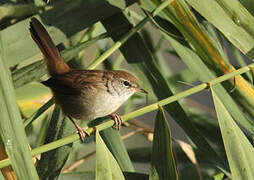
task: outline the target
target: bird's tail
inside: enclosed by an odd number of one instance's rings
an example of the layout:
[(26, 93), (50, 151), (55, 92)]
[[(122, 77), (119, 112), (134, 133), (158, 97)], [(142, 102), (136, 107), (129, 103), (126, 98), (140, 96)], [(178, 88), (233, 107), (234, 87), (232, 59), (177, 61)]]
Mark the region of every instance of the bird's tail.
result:
[(45, 59), (47, 64), (47, 68), (50, 75), (53, 76), (66, 73), (71, 71), (71, 69), (66, 63), (60, 54), (59, 50), (57, 48), (54, 44), (51, 38), (46, 30), (43, 26), (37, 19), (33, 17), (30, 22), (30, 28), (29, 28), (31, 35), (33, 39), (36, 43), (41, 51)]

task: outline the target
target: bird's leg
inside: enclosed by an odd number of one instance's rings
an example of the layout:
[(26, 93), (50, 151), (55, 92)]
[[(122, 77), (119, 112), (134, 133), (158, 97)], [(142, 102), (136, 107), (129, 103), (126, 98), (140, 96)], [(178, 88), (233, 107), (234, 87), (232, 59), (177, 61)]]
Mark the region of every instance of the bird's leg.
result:
[(69, 118), (76, 128), (78, 133), (80, 137), (80, 139), (83, 143), (85, 139), (86, 134), (87, 135), (90, 136), (90, 133), (84, 129), (82, 128), (75, 122), (74, 121), (70, 116), (68, 116)]
[(110, 115), (112, 117), (112, 121), (113, 119), (115, 123), (113, 127), (117, 129), (118, 130), (120, 130), (121, 125), (123, 121), (121, 116), (115, 113), (114, 113)]

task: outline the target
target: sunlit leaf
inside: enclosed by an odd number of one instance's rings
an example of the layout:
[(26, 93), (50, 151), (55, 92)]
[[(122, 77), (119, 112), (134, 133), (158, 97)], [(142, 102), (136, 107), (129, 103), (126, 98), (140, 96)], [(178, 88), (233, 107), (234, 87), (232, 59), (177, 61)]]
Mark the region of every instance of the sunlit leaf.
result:
[(39, 179), (38, 175), (35, 169), (32, 158), (29, 148), (29, 144), (24, 129), (16, 99), (15, 93), (12, 81), (6, 64), (6, 60), (4, 54), (1, 52), (4, 52), (4, 49), (2, 41), (2, 32), (0, 32), (0, 100), (0, 131), (1, 139), (5, 147), (6, 152), (11, 161), (13, 170), (19, 179), (32, 179), (36, 180)]
[(253, 153), (254, 155), (254, 149), (252, 145), (250, 143), (247, 138), (231, 117), (224, 105), (218, 97), (212, 87), (212, 93), (216, 111), (223, 139), (224, 144), (232, 175), (232, 178), (236, 180), (241, 180), (254, 179), (254, 158)]
[(120, 134), (119, 131), (110, 128), (100, 132), (100, 134), (103, 140), (114, 157), (117, 161), (122, 171), (134, 172), (134, 168), (132, 164), (128, 155), (127, 151)]
[(231, 0), (210, 1), (188, 0), (186, 1), (209, 21), (225, 35), (234, 45), (253, 58), (254, 56), (254, 17), (241, 5), (239, 1)]
[(121, 9), (124, 9), (126, 6), (125, 0), (107, 0), (110, 4), (117, 7)]
[(96, 180), (103, 180), (107, 179), (108, 180), (124, 180), (124, 177), (122, 172), (119, 166), (113, 156), (110, 152), (105, 144), (102, 139), (98, 131), (96, 131)]

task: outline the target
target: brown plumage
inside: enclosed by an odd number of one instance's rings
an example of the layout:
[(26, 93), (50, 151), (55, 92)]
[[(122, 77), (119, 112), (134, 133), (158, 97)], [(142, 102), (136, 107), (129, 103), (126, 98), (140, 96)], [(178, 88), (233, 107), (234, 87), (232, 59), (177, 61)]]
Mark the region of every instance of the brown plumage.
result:
[(44, 57), (46, 61), (49, 74), (52, 76), (66, 73), (71, 71), (71, 69), (65, 62), (57, 48), (54, 44), (47, 31), (46, 30), (39, 21), (35, 18), (31, 18), (30, 27), (29, 29), (32, 37), (33, 39), (36, 43), (43, 54)]

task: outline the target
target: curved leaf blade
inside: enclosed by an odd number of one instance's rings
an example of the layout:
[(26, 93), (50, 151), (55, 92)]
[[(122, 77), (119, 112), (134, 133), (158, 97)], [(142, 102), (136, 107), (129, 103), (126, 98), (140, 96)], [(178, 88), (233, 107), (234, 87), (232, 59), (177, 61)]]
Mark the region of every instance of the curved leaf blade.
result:
[(132, 164), (130, 159), (123, 141), (119, 132), (120, 131), (115, 130), (111, 128), (108, 128), (108, 129), (101, 131), (100, 134), (103, 139), (103, 140), (114, 157), (117, 161), (122, 171), (134, 172), (134, 168)]
[(105, 180), (103, 179), (111, 180), (124, 180), (124, 177), (122, 172), (119, 166), (113, 156), (107, 148), (107, 147), (103, 141), (99, 133), (99, 131), (96, 131), (96, 180)]
[(246, 137), (234, 121), (225, 107), (218, 97), (212, 87), (212, 94), (219, 123), (226, 152), (232, 174), (232, 179), (243, 180), (250, 179), (254, 179), (254, 156), (253, 158), (254, 151), (253, 147), (250, 143)]
[(151, 170), (149, 179), (151, 180), (164, 179), (168, 179), (177, 180), (178, 176), (174, 157), (172, 149), (171, 135), (168, 123), (166, 117), (162, 108), (161, 107), (157, 114), (155, 124), (154, 135), (152, 153)]
[(19, 179), (35, 179), (33, 180), (39, 179), (33, 163), (31, 154), (29, 150), (29, 144), (25, 133), (20, 114), (15, 96), (14, 88), (11, 79), (5, 60), (6, 60), (3, 53), (4, 49), (2, 42), (2, 32), (0, 32), (0, 82), (0, 120), (1, 118), (0, 125), (0, 131), (1, 139), (5, 145), (5, 149), (10, 160), (15, 173)]
[[(188, 0), (188, 3), (203, 16), (223, 33), (233, 44), (251, 57), (253, 57), (254, 45), (253, 41), (254, 37), (254, 17), (241, 5), (239, 1), (230, 0), (210, 1), (206, 1)], [(241, 36), (238, 35), (241, 34)]]

